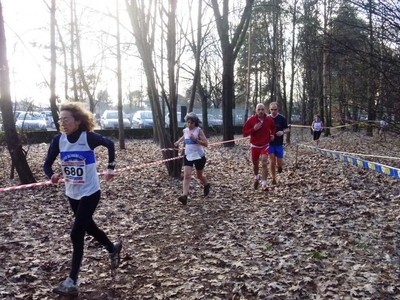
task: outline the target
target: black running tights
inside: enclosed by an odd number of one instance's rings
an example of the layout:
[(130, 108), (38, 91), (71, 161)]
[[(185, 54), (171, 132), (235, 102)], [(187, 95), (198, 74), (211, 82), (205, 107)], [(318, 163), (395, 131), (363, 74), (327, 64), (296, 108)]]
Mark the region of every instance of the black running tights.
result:
[(84, 247), (84, 238), (86, 233), (92, 236), (111, 253), (113, 250), (113, 244), (102, 230), (97, 227), (92, 217), (99, 202), (101, 193), (100, 190), (91, 195), (78, 200), (68, 198), (75, 217), (75, 220), (71, 232), (71, 238), (73, 246), (72, 263), (72, 267), (70, 273), (70, 277), (76, 283), (82, 260)]

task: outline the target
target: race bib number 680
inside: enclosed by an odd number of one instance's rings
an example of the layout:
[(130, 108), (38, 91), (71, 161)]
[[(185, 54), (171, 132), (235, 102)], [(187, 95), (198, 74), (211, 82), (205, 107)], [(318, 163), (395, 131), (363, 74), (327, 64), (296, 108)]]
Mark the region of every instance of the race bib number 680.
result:
[(84, 172), (82, 167), (76, 167), (70, 166), (72, 167), (64, 167), (64, 174), (68, 176), (83, 176), (83, 174)]
[(74, 184), (81, 184), (85, 183), (85, 168), (86, 166), (84, 161), (65, 161), (63, 162), (62, 163), (62, 169), (64, 180), (69, 183)]

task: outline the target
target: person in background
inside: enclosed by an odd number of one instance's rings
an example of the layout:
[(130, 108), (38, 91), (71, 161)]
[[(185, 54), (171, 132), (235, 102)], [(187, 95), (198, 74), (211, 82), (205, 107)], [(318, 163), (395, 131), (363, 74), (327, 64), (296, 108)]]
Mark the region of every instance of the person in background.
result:
[[(104, 179), (109, 180), (113, 178), (115, 165), (115, 147), (112, 141), (98, 134), (93, 132), (95, 125), (93, 114), (85, 109), (81, 103), (75, 102), (69, 102), (61, 105), (60, 110), (59, 122), (62, 133), (55, 136), (51, 142), (43, 168), (45, 173), (50, 179), (52, 183), (57, 183), (63, 177), (65, 184), (65, 193), (75, 217), (71, 232), (71, 238), (73, 246), (71, 270), (67, 278), (53, 289), (54, 293), (65, 296), (76, 296), (78, 292), (77, 281), (83, 255), (84, 245), (84, 238), (86, 233), (94, 237), (108, 251), (112, 269), (118, 268), (120, 261), (120, 254), (122, 247), (122, 242), (112, 243), (104, 232), (98, 228), (93, 219), (93, 215), (100, 200), (101, 195), (94, 150), (97, 146), (105, 146), (108, 150), (108, 166)], [(58, 173), (54, 173), (52, 169), (53, 164), (60, 153), (62, 175)]]
[(208, 147), (208, 141), (203, 131), (199, 125), (200, 121), (198, 117), (195, 113), (191, 112), (185, 116), (185, 122), (187, 123), (187, 127), (183, 129), (183, 136), (173, 144), (177, 147), (183, 140), (185, 143), (184, 168), (183, 191), (182, 195), (178, 199), (183, 205), (187, 204), (188, 197), (191, 177), (192, 176), (193, 166), (195, 166), (197, 178), (200, 180), (203, 185), (203, 193), (206, 197), (210, 191), (210, 184), (204, 174), (204, 168), (206, 163), (206, 159), (203, 147)]
[(269, 106), (270, 114), (269, 116), (273, 119), (275, 123), (276, 129), (274, 140), (270, 142), (269, 149), (268, 153), (269, 153), (270, 166), (272, 179), (272, 184), (277, 184), (276, 177), (276, 166), (278, 173), (281, 173), (283, 164), (284, 148), (283, 146), (284, 134), (288, 128), (287, 122), (285, 117), (278, 112), (278, 102), (271, 102)]
[(268, 151), (270, 142), (273, 141), (276, 129), (275, 128), (275, 123), (272, 118), (267, 115), (265, 111), (265, 106), (260, 102), (256, 107), (256, 113), (245, 122), (242, 132), (244, 137), (250, 136), (251, 150), (251, 159), (253, 164), (254, 180), (254, 189), (258, 188), (260, 179), (259, 170), (259, 164), (260, 158), (262, 165), (262, 187), (263, 191), (268, 191), (267, 179), (268, 175)]
[(388, 122), (384, 120), (380, 120), (380, 125), (379, 132), (380, 140), (385, 140), (386, 142), (386, 129), (388, 125)]
[(313, 140), (316, 146), (320, 145), (319, 144), (319, 139), (321, 134), (323, 130), (323, 123), (321, 120), (320, 115), (316, 115), (315, 118), (315, 119), (312, 123), (311, 128), (313, 132)]

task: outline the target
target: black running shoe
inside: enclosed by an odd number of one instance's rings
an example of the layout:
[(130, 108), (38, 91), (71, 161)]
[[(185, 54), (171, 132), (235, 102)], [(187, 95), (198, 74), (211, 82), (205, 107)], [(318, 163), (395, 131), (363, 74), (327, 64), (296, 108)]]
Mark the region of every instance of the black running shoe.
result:
[(181, 195), (178, 199), (178, 201), (182, 203), (184, 205), (188, 204), (187, 203), (187, 197), (188, 199), (187, 195)]
[(115, 269), (119, 267), (120, 261), (120, 254), (122, 247), (122, 242), (118, 242), (114, 243), (114, 252), (109, 254), (110, 259), (110, 263), (111, 269)]
[(283, 169), (282, 170), (282, 166), (278, 166), (278, 173), (282, 173)]
[(203, 188), (204, 196), (207, 196), (209, 194), (210, 190), (210, 183), (206, 184)]
[(254, 179), (254, 189), (258, 189), (259, 183), (260, 180), (258, 179)]

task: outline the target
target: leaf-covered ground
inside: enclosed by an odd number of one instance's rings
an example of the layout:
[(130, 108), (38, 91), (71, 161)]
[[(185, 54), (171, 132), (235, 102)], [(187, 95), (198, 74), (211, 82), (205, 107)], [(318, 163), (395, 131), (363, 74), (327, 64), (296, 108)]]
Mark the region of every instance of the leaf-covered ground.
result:
[[(248, 140), (240, 140), (234, 148), (212, 147), (206, 150), (207, 162), (205, 171), (212, 185), (210, 196), (203, 198), (200, 183), (193, 176), (189, 204), (184, 207), (176, 200), (181, 192), (181, 180), (168, 177), (164, 164), (119, 173), (112, 182), (101, 181), (102, 199), (94, 218), (98, 225), (107, 232), (112, 240), (123, 239), (122, 265), (115, 273), (110, 272), (107, 253), (90, 237), (86, 237), (85, 256), (80, 275), (80, 299), (400, 299), (399, 262), (399, 242), (400, 182), (396, 179), (323, 156), (305, 147), (298, 147), (293, 143), (286, 146), (284, 173), (278, 174), (278, 185), (272, 187), (268, 193), (253, 189), (253, 179)], [(64, 184), (1, 193), (0, 198), (0, 299), (51, 299), (58, 298), (50, 290), (68, 275), (71, 252), (69, 233), (73, 218), (63, 194)], [(333, 137), (321, 138), (321, 148), (364, 154), (399, 157), (400, 143), (397, 136), (388, 137), (387, 142), (381, 142), (362, 133), (346, 132), (333, 132)], [(127, 141), (127, 149), (117, 152), (118, 168), (146, 163), (163, 159), (160, 150), (151, 140)], [(38, 181), (44, 181), (42, 166), (48, 145), (32, 145), (28, 152), (29, 163)], [(8, 154), (4, 149), (0, 158), (2, 187), (19, 184), (8, 179), (10, 173)], [(293, 130), (292, 139), (311, 146), (311, 136), (307, 130)], [(400, 168), (400, 160), (368, 157), (369, 160)], [(105, 149), (99, 149), (97, 153), (99, 165), (106, 166), (107, 156)], [(209, 142), (215, 142), (222, 137), (212, 137)]]

